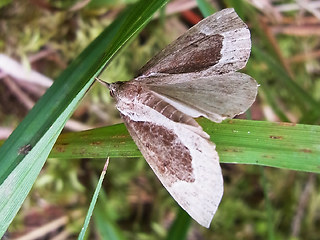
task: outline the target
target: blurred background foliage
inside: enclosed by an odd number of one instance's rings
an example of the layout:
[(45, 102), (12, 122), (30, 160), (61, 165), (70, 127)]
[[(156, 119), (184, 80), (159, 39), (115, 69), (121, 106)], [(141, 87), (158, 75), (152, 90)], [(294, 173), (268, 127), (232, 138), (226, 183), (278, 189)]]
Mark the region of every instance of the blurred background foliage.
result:
[[(319, 177), (314, 174), (246, 165), (222, 164), (225, 186), (224, 197), (209, 230), (205, 229), (190, 219), (179, 207), (162, 186), (143, 158), (111, 160), (101, 194), (99, 198), (87, 239), (278, 239), (319, 239), (320, 209)], [(202, 14), (232, 6), (251, 29), (253, 47), (251, 57), (244, 71), (256, 79), (260, 85), (258, 98), (248, 114), (239, 117), (261, 120), (314, 124), (320, 123), (320, 47), (320, 1), (242, 0), (215, 0), (211, 1), (178, 0), (170, 2), (140, 34), (118, 54), (100, 77), (107, 82), (130, 80), (145, 62), (202, 18)], [(132, 4), (135, 0), (70, 0), (66, 1), (32, 0), (2, 0), (0, 4), (0, 52), (20, 63), (20, 67), (27, 67), (53, 79), (108, 25), (127, 4)], [(80, 230), (100, 172), (105, 164), (100, 160), (69, 160), (49, 159), (19, 213), (11, 225), (5, 239), (75, 239)], [(7, 74), (0, 68), (0, 137), (5, 139), (27, 113), (34, 103), (45, 91), (46, 87)], [(77, 131), (122, 122), (106, 89), (99, 84), (94, 84), (66, 126), (65, 131)]]

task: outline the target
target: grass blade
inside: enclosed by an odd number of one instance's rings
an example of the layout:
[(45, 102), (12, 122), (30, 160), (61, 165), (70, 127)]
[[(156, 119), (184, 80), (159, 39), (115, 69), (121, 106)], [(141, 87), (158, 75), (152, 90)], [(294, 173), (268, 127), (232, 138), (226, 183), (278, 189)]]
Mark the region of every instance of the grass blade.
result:
[(95, 205), (97, 201), (98, 197), (102, 184), (104, 178), (106, 173), (109, 162), (109, 158), (107, 158), (105, 165), (101, 174), (97, 185), (91, 202), (86, 216), (85, 221), (78, 238), (79, 240), (83, 240), (91, 218)]
[(214, 7), (206, 0), (197, 0), (197, 4), (201, 12), (204, 17), (207, 17), (215, 12), (216, 12), (216, 8), (215, 10)]
[[(94, 211), (93, 216), (94, 221), (97, 232), (98, 232), (101, 239), (112, 240), (122, 240), (126, 239), (124, 236), (123, 232), (117, 224), (116, 219), (111, 215), (114, 213), (110, 213), (110, 203), (104, 190), (105, 189), (101, 189), (99, 200), (97, 203), (96, 207), (96, 211)], [(114, 211), (116, 211), (115, 208)]]
[(175, 220), (172, 225), (168, 232), (166, 240), (173, 240), (177, 239), (182, 240), (187, 238), (188, 231), (191, 224), (191, 218), (186, 211), (179, 207), (178, 213)]
[[(217, 150), (220, 156), (220, 161), (226, 163), (234, 163), (259, 165), (290, 169), (294, 170), (320, 173), (320, 126), (284, 123), (275, 123), (260, 121), (239, 120), (235, 119), (225, 121), (221, 123), (214, 123), (208, 120), (200, 118), (198, 121), (206, 132), (211, 136), (211, 139), (216, 145)], [(71, 158), (104, 158), (109, 155), (110, 158), (119, 157), (140, 157), (141, 153), (137, 149), (135, 145), (123, 124), (119, 124), (113, 126), (105, 127), (77, 133), (73, 133), (61, 134), (49, 157), (70, 159)]]
[(85, 93), (85, 88), (74, 100), (46, 133), (24, 158), (11, 173), (0, 186), (0, 217), (1, 215), (0, 224), (0, 236), (4, 236), (3, 235), (22, 204), (25, 198), (30, 190), (44, 163), (53, 146), (69, 115), (70, 115), (71, 109), (74, 109), (81, 96)]
[(252, 46), (252, 55), (259, 60), (266, 63), (270, 69), (276, 73), (279, 77), (279, 81), (282, 81), (283, 86), (285, 86), (297, 97), (298, 101), (295, 102), (299, 105), (300, 109), (304, 110), (306, 106), (305, 105), (305, 104), (316, 111), (316, 112), (320, 112), (319, 105), (319, 103), (315, 100), (297, 84), (292, 79), (281, 66), (281, 65), (276, 62), (272, 57), (258, 47)]

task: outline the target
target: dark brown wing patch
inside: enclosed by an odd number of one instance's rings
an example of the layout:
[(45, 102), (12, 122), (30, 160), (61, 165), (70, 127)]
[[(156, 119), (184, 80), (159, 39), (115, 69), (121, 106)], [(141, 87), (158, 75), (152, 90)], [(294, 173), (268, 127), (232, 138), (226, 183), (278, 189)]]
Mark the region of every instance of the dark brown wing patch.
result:
[[(161, 52), (149, 61), (149, 62), (139, 71), (145, 75), (152, 73), (163, 73), (176, 74), (183, 73), (198, 72), (206, 69), (214, 65), (221, 59), (221, 55), (220, 51), (222, 47), (223, 36), (217, 34), (213, 35), (207, 35), (202, 33), (198, 33), (193, 35), (184, 35), (171, 44)], [(177, 42), (179, 43), (180, 48), (175, 51), (171, 49), (170, 45), (174, 45), (176, 48)]]
[(148, 122), (136, 122), (125, 116), (122, 116), (130, 133), (149, 164), (152, 168), (156, 168), (159, 173), (161, 173), (161, 178), (165, 180), (170, 187), (175, 181), (195, 182), (192, 165), (192, 158), (189, 149), (185, 147), (174, 132), (164, 127)]

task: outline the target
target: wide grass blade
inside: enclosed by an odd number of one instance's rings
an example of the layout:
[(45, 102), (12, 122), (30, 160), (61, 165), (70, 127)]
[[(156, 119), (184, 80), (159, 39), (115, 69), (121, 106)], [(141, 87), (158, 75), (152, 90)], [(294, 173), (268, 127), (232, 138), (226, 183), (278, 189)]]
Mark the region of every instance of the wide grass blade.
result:
[(0, 227), (0, 238), (4, 234), (9, 225), (19, 209), (37, 177), (49, 153), (65, 123), (70, 114), (71, 110), (75, 108), (76, 104), (85, 92), (85, 89), (80, 92), (55, 122), (34, 147), (28, 152), (22, 160), (3, 182), (0, 187)]
[[(239, 120), (235, 119), (231, 120), (227, 120), (221, 123), (214, 123), (205, 119), (199, 119), (198, 121), (206, 132), (211, 135), (211, 139), (216, 145), (217, 150), (220, 156), (220, 161), (226, 163), (235, 163), (259, 165), (290, 169), (294, 170), (320, 173), (320, 126), (298, 124), (282, 123), (276, 123), (260, 121)], [(140, 157), (141, 154), (135, 145), (123, 124), (111, 126), (75, 133), (67, 133), (60, 136), (49, 157), (65, 159), (76, 158), (104, 158), (109, 155), (110, 158), (123, 157)]]
[(167, 0), (141, 0), (124, 11), (96, 40), (91, 43), (55, 81), (54, 83), (7, 140), (0, 149), (0, 187), (1, 201), (0, 216), (0, 237), (3, 235), (22, 203), (30, 189), (42, 167), (57, 137), (61, 131), (66, 121), (70, 116), (96, 77), (123, 45), (129, 41), (132, 37), (140, 31), (151, 18), (153, 14), (167, 2)]

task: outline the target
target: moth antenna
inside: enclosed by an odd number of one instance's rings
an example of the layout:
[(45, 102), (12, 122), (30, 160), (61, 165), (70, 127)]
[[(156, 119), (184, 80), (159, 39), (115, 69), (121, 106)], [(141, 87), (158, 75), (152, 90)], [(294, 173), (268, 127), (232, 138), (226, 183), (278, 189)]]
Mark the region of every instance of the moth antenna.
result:
[(97, 77), (95, 77), (95, 81), (96, 80), (102, 84), (102, 85), (107, 86), (108, 89), (110, 89), (110, 84), (106, 82), (105, 82), (99, 78)]

